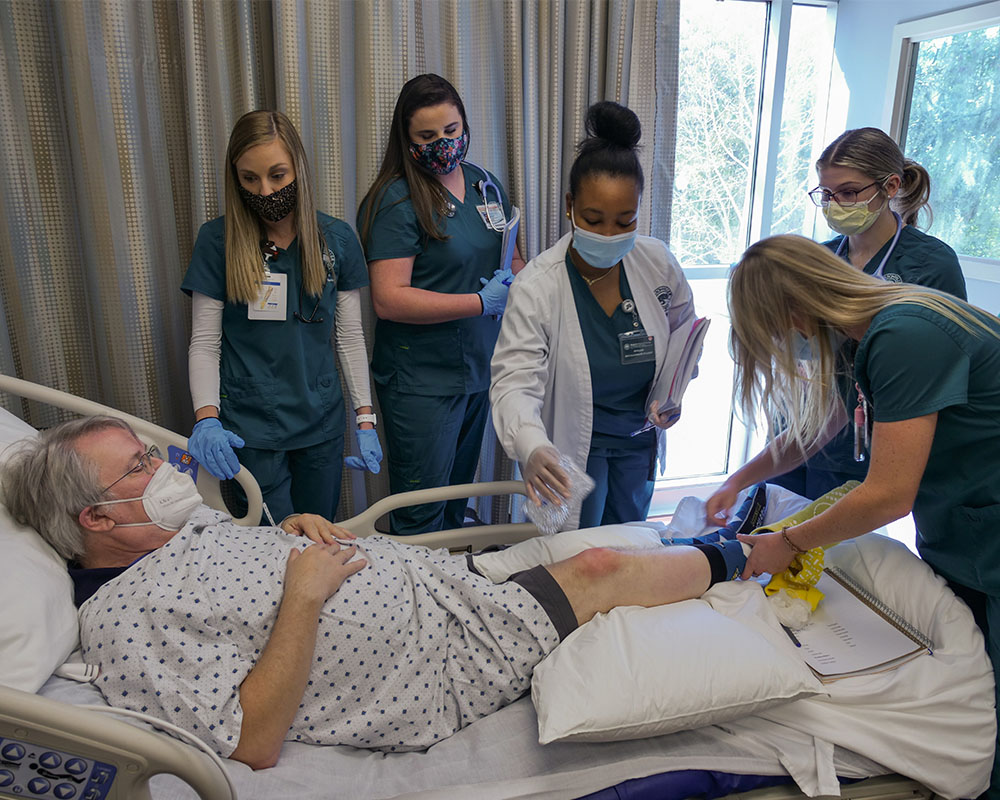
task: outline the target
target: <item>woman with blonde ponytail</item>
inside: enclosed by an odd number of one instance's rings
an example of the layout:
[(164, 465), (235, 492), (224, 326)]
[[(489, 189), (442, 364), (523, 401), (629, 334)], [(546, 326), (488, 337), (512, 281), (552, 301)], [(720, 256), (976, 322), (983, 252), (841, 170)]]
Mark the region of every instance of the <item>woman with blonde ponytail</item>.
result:
[(358, 442), (361, 456), (347, 459), (348, 466), (378, 472), (382, 455), (374, 425), (360, 308), (360, 288), (368, 284), (367, 271), (359, 242), (348, 224), (316, 210), (306, 155), (297, 131), (285, 115), (276, 111), (253, 111), (240, 118), (232, 130), (225, 163), (225, 215), (202, 225), (181, 289), (192, 297), (192, 337), (189, 352), (189, 374), (196, 421), (188, 447), (201, 466), (217, 477), (229, 480), (245, 465), (260, 483), (267, 513), (277, 522), (294, 512), (311, 512), (333, 520), (339, 502), (345, 422), (344, 400), (332, 347), (334, 339), (359, 423)]
[[(861, 425), (858, 439), (869, 468), (863, 482), (824, 513), (782, 532), (739, 538), (752, 547), (743, 577), (785, 571), (796, 553), (864, 534), (912, 512), (916, 524), (918, 552), (970, 607), (984, 633), (1000, 686), (1000, 319), (943, 292), (902, 283), (885, 283), (858, 270), (815, 243), (797, 236), (776, 236), (749, 247), (730, 276), (731, 351), (737, 366), (736, 392), (749, 418), (764, 410), (772, 432), (784, 425), (765, 450), (733, 473), (706, 503), (710, 522), (724, 522), (742, 489), (789, 470), (821, 446), (851, 418)], [(990, 797), (1000, 796), (1000, 763), (995, 763)]]
[[(847, 130), (826, 147), (815, 164), (820, 183), (808, 195), (820, 207), (829, 227), (839, 234), (824, 245), (862, 272), (890, 283), (911, 283), (940, 290), (966, 300), (965, 280), (955, 252), (946, 244), (916, 227), (920, 221), (927, 227), (932, 219), (929, 203), (930, 179), (924, 167), (905, 157), (896, 143), (883, 131), (872, 127)], [(812, 500), (851, 479), (863, 480), (869, 463), (854, 461), (852, 434), (844, 429), (830, 444), (799, 468), (773, 481)]]

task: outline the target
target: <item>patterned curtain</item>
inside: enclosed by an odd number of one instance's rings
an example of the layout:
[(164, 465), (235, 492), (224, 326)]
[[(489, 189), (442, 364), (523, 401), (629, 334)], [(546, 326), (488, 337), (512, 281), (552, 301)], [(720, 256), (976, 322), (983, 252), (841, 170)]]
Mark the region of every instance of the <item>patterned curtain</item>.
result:
[[(253, 108), (279, 107), (297, 124), (309, 154), (320, 208), (353, 224), (356, 207), (377, 172), (398, 90), (414, 74), (431, 71), (449, 77), (464, 98), (473, 136), (469, 158), (498, 174), (524, 215), (519, 245), (526, 259), (538, 254), (563, 233), (566, 180), (588, 104), (609, 98), (632, 106), (644, 125), (642, 157), (648, 183), (640, 228), (666, 237), (673, 161), (678, 0), (239, 0), (98, 0), (81, 4), (51, 0), (8, 0), (0, 6), (0, 279), (0, 370), (122, 409), (183, 433), (189, 431), (193, 418), (186, 374), (191, 305), (178, 289), (199, 226), (223, 209), (223, 157), (231, 128), (238, 116)], [(383, 475), (349, 473), (339, 514), (348, 517), (389, 491)], [(479, 475), (485, 480), (510, 478), (513, 469), (488, 428)], [(40, 428), (60, 420), (60, 413), (3, 397), (4, 405)], [(506, 503), (482, 503), (479, 515), (496, 521), (508, 515)], [(366, 332), (373, 329), (373, 311), (366, 301)]]

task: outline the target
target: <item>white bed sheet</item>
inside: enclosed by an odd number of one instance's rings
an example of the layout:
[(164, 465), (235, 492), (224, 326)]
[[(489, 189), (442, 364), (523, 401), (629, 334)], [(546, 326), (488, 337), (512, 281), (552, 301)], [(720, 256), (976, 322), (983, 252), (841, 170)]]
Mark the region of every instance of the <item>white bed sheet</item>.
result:
[[(376, 800), (387, 798), (463, 800), (469, 797), (485, 800), (508, 800), (514, 798), (574, 798), (626, 780), (673, 770), (706, 769), (760, 775), (808, 774), (815, 770), (817, 749), (831, 753), (839, 775), (860, 778), (887, 773), (886, 769), (860, 755), (821, 742), (778, 724), (754, 719), (723, 727), (715, 726), (644, 740), (601, 744), (570, 743), (541, 746), (537, 743), (537, 719), (529, 698), (525, 698), (479, 721), (423, 753), (385, 754), (340, 746), (320, 747), (286, 742), (276, 768), (255, 772), (239, 762), (225, 761), (242, 800), (361, 798)], [(39, 693), (65, 702), (106, 704), (95, 687), (52, 677)], [(196, 800), (196, 794), (177, 778), (160, 775), (151, 781), (154, 800)]]

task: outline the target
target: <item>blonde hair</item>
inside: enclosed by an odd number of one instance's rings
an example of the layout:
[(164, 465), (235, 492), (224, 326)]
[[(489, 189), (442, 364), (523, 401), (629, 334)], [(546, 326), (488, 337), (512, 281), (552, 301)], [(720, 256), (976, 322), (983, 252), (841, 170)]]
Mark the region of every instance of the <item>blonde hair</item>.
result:
[[(844, 405), (837, 384), (839, 376), (851, 376), (853, 366), (840, 354), (839, 339), (850, 331), (869, 324), (875, 314), (893, 304), (904, 302), (922, 306), (942, 315), (970, 333), (988, 332), (1000, 339), (999, 335), (976, 316), (977, 309), (938, 290), (900, 283), (885, 282), (859, 271), (821, 245), (798, 235), (782, 235), (764, 239), (748, 248), (732, 271), (728, 286), (728, 301), (731, 320), (730, 349), (737, 371), (734, 396), (750, 419), (759, 407), (766, 413), (769, 435), (783, 426), (789, 439), (804, 451), (818, 442), (831, 417)], [(792, 345), (794, 330), (815, 338), (814, 357), (807, 362), (798, 361)]]
[(282, 112), (258, 110), (245, 114), (234, 124), (226, 154), (225, 211), (226, 295), (230, 302), (250, 303), (257, 297), (264, 275), (260, 245), (265, 229), (257, 214), (248, 208), (240, 196), (236, 162), (249, 148), (279, 140), (290, 155), (297, 185), (297, 201), (295, 211), (295, 226), (302, 267), (302, 282), (305, 293), (317, 297), (321, 295), (326, 279), (321, 250), (326, 246), (319, 231), (307, 159), (300, 137), (290, 120)]
[(930, 176), (926, 169), (916, 162), (905, 157), (894, 140), (878, 128), (867, 127), (846, 131), (825, 148), (816, 163), (817, 171), (833, 166), (855, 169), (875, 181), (882, 187), (892, 175), (898, 175), (901, 182), (900, 189), (890, 203), (891, 208), (900, 214), (904, 224), (917, 225), (920, 210), (926, 211), (927, 221), (925, 228), (930, 227), (934, 217), (929, 203), (930, 187)]

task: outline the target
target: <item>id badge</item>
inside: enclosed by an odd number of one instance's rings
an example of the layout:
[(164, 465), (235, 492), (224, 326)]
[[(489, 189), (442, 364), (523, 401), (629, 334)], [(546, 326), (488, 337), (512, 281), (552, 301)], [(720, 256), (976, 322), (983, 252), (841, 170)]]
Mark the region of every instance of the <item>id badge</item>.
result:
[(476, 207), (485, 225), (494, 230), (501, 228), (506, 224), (506, 218), (502, 207), (496, 200)]
[(618, 334), (620, 349), (620, 365), (629, 365), (655, 361), (654, 337), (647, 334), (643, 328)]
[(287, 277), (285, 274), (272, 272), (262, 283), (259, 295), (248, 307), (248, 319), (255, 320), (286, 321), (286, 281)]

